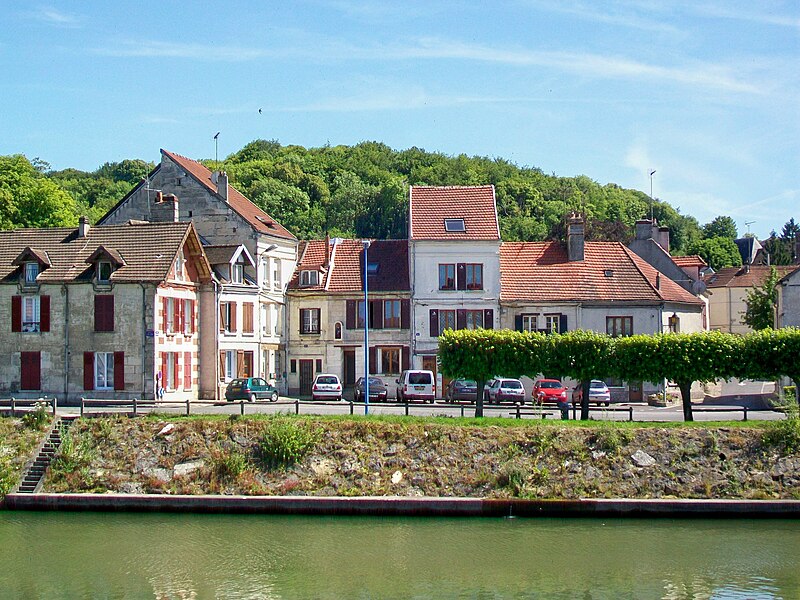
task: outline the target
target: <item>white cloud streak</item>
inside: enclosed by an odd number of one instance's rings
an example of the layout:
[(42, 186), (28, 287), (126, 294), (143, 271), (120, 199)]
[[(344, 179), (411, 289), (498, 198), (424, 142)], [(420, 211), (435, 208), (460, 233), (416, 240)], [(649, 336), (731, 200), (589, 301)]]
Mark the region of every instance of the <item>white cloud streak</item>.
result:
[(37, 10), (24, 13), (26, 17), (56, 26), (66, 28), (76, 28), (81, 26), (82, 18), (76, 15), (68, 14), (50, 7), (42, 7)]

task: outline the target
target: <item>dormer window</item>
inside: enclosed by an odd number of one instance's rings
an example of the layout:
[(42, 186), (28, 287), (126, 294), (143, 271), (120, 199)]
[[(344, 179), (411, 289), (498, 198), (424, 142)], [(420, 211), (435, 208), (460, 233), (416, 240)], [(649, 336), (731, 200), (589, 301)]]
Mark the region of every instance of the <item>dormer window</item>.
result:
[(231, 282), (239, 284), (244, 283), (244, 263), (235, 263), (231, 265)]
[(25, 262), (25, 285), (33, 285), (36, 283), (36, 279), (39, 273), (39, 264), (35, 262)]
[(313, 286), (318, 285), (319, 281), (319, 272), (315, 270), (303, 270), (300, 274), (300, 286)]
[(448, 232), (465, 232), (465, 224), (463, 218), (457, 219), (444, 219), (445, 229)]
[(98, 283), (108, 284), (110, 282), (110, 278), (112, 271), (112, 263), (105, 261), (101, 261), (97, 263), (97, 279)]
[(367, 268), (367, 272), (368, 276), (376, 275), (378, 273), (379, 267), (378, 263), (368, 263)]
[(184, 262), (185, 264), (184, 254), (182, 248), (178, 253), (175, 263), (175, 270), (174, 268), (175, 275), (175, 279), (179, 281), (183, 281), (185, 277)]

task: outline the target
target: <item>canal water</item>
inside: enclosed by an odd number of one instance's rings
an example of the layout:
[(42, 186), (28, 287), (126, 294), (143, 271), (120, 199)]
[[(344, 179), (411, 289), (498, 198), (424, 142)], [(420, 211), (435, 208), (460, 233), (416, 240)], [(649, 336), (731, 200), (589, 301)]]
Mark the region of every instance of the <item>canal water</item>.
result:
[(550, 598), (587, 600), (614, 599), (800, 599), (800, 521), (740, 520), (453, 519), (82, 513), (37, 513), (0, 511), (0, 599), (142, 598), (333, 599), (409, 598), (506, 599)]

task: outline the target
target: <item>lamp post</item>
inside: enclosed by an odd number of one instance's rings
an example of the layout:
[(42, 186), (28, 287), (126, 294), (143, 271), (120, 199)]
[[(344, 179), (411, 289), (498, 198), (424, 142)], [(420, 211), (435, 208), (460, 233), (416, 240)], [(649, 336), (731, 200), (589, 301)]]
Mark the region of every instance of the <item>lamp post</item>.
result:
[(364, 239), (362, 243), (364, 250), (364, 366), (364, 377), (365, 409), (365, 415), (369, 415), (369, 342), (368, 329), (369, 325), (368, 312), (368, 249), (371, 244), (370, 240)]

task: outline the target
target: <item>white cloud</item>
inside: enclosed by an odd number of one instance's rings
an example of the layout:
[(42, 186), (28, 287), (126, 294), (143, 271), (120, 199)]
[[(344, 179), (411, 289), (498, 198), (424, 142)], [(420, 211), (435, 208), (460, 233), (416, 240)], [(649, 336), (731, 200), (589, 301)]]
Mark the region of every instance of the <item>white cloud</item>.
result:
[(65, 13), (51, 7), (42, 7), (36, 10), (25, 12), (23, 16), (60, 27), (71, 28), (75, 28), (80, 27), (82, 18), (76, 15)]
[(686, 5), (687, 10), (703, 16), (741, 21), (766, 25), (800, 29), (800, 17), (796, 15), (777, 14), (762, 4), (756, 3), (751, 6), (758, 7), (755, 11), (733, 5), (729, 2), (718, 4), (708, 3), (691, 3)]
[(571, 17), (591, 22), (623, 27), (645, 31), (668, 34), (678, 38), (684, 38), (686, 33), (661, 19), (652, 18), (649, 14), (641, 14), (652, 12), (637, 10), (638, 6), (634, 4), (618, 3), (611, 3), (598, 8), (596, 3), (581, 1), (568, 1), (530, 0), (529, 4), (535, 8), (555, 13), (565, 14)]

